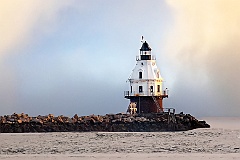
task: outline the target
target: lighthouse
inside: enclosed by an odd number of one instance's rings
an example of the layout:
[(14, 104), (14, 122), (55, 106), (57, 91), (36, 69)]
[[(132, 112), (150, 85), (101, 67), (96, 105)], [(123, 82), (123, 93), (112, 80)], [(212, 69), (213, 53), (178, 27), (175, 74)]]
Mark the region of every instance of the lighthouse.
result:
[(128, 91), (124, 91), (124, 97), (130, 100), (130, 102), (128, 110), (129, 113), (156, 113), (163, 112), (163, 98), (168, 98), (167, 88), (163, 90), (163, 79), (161, 76), (160, 71), (157, 66), (155, 56), (153, 56), (151, 52), (152, 50), (147, 42), (142, 39), (142, 45), (140, 49), (139, 55), (136, 58), (136, 65), (131, 74), (128, 80), (129, 85), (129, 89)]

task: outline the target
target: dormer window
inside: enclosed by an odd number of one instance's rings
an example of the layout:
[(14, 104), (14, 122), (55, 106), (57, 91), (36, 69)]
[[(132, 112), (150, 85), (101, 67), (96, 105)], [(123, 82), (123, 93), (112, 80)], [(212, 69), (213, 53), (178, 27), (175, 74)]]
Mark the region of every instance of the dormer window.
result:
[(142, 79), (142, 72), (139, 72), (139, 79)]

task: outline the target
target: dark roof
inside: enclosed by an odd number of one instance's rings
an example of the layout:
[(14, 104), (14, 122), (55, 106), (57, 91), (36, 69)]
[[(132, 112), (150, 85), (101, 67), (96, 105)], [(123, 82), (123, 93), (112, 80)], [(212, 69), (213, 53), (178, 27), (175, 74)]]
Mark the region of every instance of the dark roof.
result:
[(140, 50), (141, 51), (151, 51), (151, 49), (146, 41), (142, 44), (142, 46)]

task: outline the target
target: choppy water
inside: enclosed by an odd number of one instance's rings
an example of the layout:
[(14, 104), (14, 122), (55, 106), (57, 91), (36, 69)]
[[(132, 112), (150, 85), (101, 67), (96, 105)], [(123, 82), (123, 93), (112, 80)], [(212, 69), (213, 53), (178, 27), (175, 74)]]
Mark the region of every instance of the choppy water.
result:
[(172, 153), (240, 153), (240, 130), (210, 129), (199, 129), (185, 132), (163, 132), (157, 133), (153, 132), (145, 133), (71, 133), (67, 132), (63, 133), (57, 133), (11, 134), (0, 134), (0, 154), (57, 154), (62, 153), (66, 154), (92, 153), (155, 153), (159, 152)]

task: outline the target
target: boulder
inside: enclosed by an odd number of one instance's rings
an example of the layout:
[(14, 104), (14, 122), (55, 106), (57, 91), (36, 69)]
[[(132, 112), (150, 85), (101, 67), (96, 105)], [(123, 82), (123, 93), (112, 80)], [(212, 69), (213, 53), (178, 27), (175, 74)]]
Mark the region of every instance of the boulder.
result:
[(159, 113), (137, 114), (134, 115), (121, 113), (115, 114), (107, 114), (104, 116), (96, 115), (82, 116), (80, 117), (76, 114), (71, 118), (62, 115), (55, 117), (51, 114), (44, 116), (31, 117), (26, 114), (18, 114), (14, 113), (13, 115), (0, 116), (0, 132), (9, 132), (7, 133), (16, 132), (61, 132), (72, 131), (87, 132), (92, 131), (105, 132), (109, 131), (114, 132), (144, 132), (175, 131), (184, 131), (197, 128), (209, 128), (210, 126), (204, 121), (199, 121), (194, 117), (189, 114), (177, 114)]

